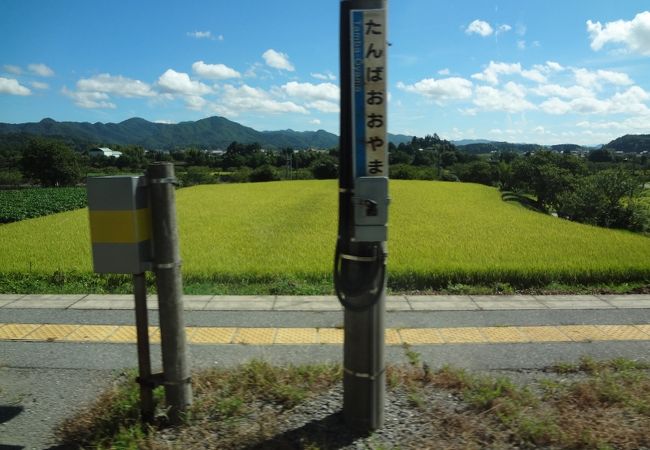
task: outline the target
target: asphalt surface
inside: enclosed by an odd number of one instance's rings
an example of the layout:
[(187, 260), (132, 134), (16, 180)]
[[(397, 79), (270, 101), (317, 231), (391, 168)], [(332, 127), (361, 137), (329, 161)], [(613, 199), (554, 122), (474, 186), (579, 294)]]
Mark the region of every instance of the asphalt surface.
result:
[[(56, 446), (51, 432), (62, 420), (78, 411), (111, 383), (120, 372), (137, 366), (136, 346), (131, 344), (60, 342), (2, 340), (0, 344), (0, 450), (29, 448), (42, 449)], [(542, 368), (558, 362), (573, 362), (586, 355), (599, 359), (624, 358), (650, 360), (650, 340), (607, 340), (586, 342), (551, 342), (527, 343), (418, 345), (413, 347), (433, 369), (446, 364), (476, 370), (518, 370)], [(530, 309), (413, 310), (415, 302), (409, 302), (409, 308), (386, 312), (387, 328), (495, 327), (551, 325), (650, 325), (650, 308), (629, 306), (624, 308), (606, 306), (578, 309), (576, 304), (567, 303), (567, 309), (556, 308)], [(227, 367), (255, 358), (267, 360), (275, 364), (321, 362), (340, 362), (342, 358), (342, 345), (229, 345), (189, 345), (189, 360), (192, 368)], [(185, 325), (197, 327), (310, 327), (339, 328), (344, 323), (341, 310), (275, 311), (272, 307), (261, 310), (189, 310), (185, 312)], [(0, 323), (43, 324), (82, 324), (133, 325), (133, 310), (74, 309), (69, 305), (55, 308), (0, 308)], [(407, 362), (403, 347), (386, 346), (386, 359), (389, 364)], [(153, 370), (160, 370), (160, 345), (152, 344)], [(157, 311), (150, 311), (150, 324), (157, 325)]]

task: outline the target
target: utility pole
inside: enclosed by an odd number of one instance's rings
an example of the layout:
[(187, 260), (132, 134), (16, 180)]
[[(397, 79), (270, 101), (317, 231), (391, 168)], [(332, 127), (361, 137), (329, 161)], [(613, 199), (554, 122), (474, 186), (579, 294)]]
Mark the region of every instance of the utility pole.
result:
[(176, 182), (173, 163), (151, 163), (147, 170), (147, 182), (149, 191), (152, 225), (152, 236), (154, 252), (153, 268), (156, 275), (159, 309), (162, 354), (165, 394), (171, 423), (179, 424), (183, 413), (192, 402), (192, 394), (187, 356), (185, 328), (183, 316), (181, 266), (175, 203), (175, 187)]
[(387, 25), (386, 0), (342, 0), (340, 6), (340, 77), (341, 83), (339, 217), (338, 237), (335, 255), (334, 282), (337, 295), (344, 307), (344, 366), (343, 385), (344, 389), (343, 410), (345, 421), (352, 428), (363, 431), (373, 430), (382, 427), (384, 420), (385, 375), (384, 349), (388, 188), (388, 161), (386, 125)]

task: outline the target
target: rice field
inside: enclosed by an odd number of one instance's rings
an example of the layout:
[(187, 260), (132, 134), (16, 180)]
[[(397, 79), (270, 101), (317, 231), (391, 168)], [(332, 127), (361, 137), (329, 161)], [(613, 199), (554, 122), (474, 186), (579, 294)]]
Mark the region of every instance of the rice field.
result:
[[(507, 282), (517, 285), (534, 285), (551, 282), (580, 283), (650, 280), (650, 238), (628, 232), (604, 229), (575, 223), (540, 214), (501, 200), (499, 190), (476, 184), (394, 180), (390, 184), (389, 270), (390, 284), (404, 289), (458, 283), (473, 284)], [(177, 190), (177, 205), (184, 276), (196, 280), (271, 280), (286, 278), (323, 280), (330, 277), (337, 226), (337, 185), (335, 181), (291, 181), (270, 183), (203, 185)], [(50, 274), (54, 272), (92, 273), (87, 209), (82, 209), (0, 226), (0, 272)]]

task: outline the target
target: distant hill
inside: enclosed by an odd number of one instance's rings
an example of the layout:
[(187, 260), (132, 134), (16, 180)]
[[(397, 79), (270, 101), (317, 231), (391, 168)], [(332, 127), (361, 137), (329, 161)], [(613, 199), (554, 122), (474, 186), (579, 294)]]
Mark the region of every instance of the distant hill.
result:
[(464, 139), (460, 140), (451, 141), (454, 145), (459, 146), (463, 146), (473, 144), (488, 144), (496, 141), (494, 141), (482, 139)]
[[(279, 148), (292, 147), (296, 149), (315, 148), (327, 149), (338, 146), (339, 140), (338, 136), (324, 130), (300, 132), (292, 130), (270, 131), (258, 131), (222, 117), (217, 116), (195, 121), (190, 121), (171, 124), (153, 123), (141, 118), (132, 118), (119, 123), (60, 122), (47, 118), (35, 123), (12, 124), (0, 123), (0, 139), (8, 139), (8, 135), (15, 134), (56, 137), (69, 141), (91, 145), (139, 145), (149, 149), (162, 149), (167, 150), (190, 147), (215, 149), (227, 147), (231, 142), (252, 143), (256, 142), (267, 148)], [(410, 142), (411, 136), (389, 134), (389, 140), (397, 145), (401, 142)]]
[(494, 151), (505, 152), (514, 152), (523, 153), (540, 149), (544, 147), (537, 144), (524, 144), (503, 142), (491, 141), (479, 141), (479, 142), (462, 145), (463, 144), (456, 144), (460, 150), (473, 154), (486, 154)]
[(644, 151), (650, 151), (650, 134), (646, 134), (644, 135), (625, 135), (614, 140), (605, 145), (604, 148), (610, 149), (616, 151), (622, 151), (626, 153), (640, 153)]

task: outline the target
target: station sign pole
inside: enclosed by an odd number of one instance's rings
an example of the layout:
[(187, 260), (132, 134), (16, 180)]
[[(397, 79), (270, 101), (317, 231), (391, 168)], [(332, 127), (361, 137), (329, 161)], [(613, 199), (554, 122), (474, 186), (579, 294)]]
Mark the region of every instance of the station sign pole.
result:
[(364, 431), (380, 428), (384, 421), (385, 375), (384, 351), (388, 200), (387, 83), (387, 17), (386, 0), (342, 0), (340, 6), (340, 60), (341, 104), (339, 184), (339, 224), (334, 267), (334, 282), (337, 295), (344, 308), (344, 339), (343, 412), (346, 423), (352, 428)]

